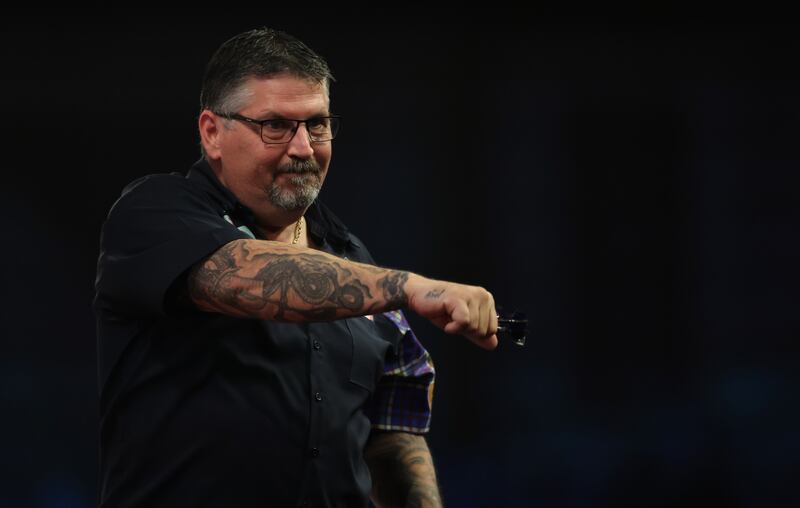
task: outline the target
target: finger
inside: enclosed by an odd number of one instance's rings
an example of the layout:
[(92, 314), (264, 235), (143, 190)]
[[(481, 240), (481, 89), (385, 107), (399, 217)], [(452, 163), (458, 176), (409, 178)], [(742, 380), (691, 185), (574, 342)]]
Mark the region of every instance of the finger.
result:
[(460, 334), (468, 328), (470, 311), (469, 307), (465, 301), (460, 299), (455, 303), (450, 311), (449, 322), (445, 325), (444, 329), (445, 333)]
[(480, 330), (480, 322), (481, 316), (480, 301), (477, 297), (473, 297), (469, 299), (469, 310), (470, 312), (468, 324), (468, 333), (476, 335), (483, 335)]
[(498, 344), (498, 339), (495, 333), (490, 335), (482, 336), (472, 335), (474, 336), (469, 337), (470, 341), (482, 348), (488, 350), (492, 350), (496, 348)]
[(489, 299), (490, 297), (489, 306), (489, 325), (487, 333), (493, 335), (497, 333), (498, 329), (498, 316), (493, 295), (489, 292)]
[(481, 296), (479, 308), (479, 324), (478, 333), (483, 336), (487, 336), (490, 320), (489, 300), (490, 296), (487, 290), (481, 289), (482, 294)]

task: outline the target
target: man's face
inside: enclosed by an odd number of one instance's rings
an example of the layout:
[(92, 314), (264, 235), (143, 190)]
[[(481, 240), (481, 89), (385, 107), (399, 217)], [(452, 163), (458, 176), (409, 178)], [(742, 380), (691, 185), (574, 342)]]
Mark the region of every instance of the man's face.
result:
[[(240, 201), (253, 211), (259, 220), (269, 224), (272, 217), (285, 217), (287, 213), (303, 212), (317, 196), (326, 175), (331, 158), (331, 142), (310, 142), (306, 123), (301, 123), (290, 142), (282, 144), (266, 144), (261, 140), (259, 125), (236, 120), (224, 121), (217, 116), (217, 150), (208, 150), (210, 161), (224, 185), (232, 191)], [(247, 80), (244, 87), (251, 93), (245, 106), (235, 113), (256, 120), (275, 119), (291, 119), (302, 120), (329, 115), (329, 101), (324, 86), (284, 74), (267, 78)]]

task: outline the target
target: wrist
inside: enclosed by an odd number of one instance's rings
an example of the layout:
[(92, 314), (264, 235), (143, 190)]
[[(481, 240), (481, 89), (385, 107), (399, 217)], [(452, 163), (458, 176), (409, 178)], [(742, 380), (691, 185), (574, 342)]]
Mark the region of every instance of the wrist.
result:
[(411, 309), (415, 308), (414, 304), (419, 294), (424, 291), (425, 288), (430, 286), (431, 280), (423, 276), (411, 272), (407, 272), (408, 276), (404, 286), (405, 300), (405, 307)]

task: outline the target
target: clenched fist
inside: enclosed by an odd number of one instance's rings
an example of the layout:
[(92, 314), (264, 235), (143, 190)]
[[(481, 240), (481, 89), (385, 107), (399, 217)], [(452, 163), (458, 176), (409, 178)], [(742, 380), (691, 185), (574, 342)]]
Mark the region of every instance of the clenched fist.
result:
[(481, 287), (467, 285), (425, 278), (416, 274), (409, 273), (409, 277), (405, 286), (409, 309), (428, 319), (447, 333), (463, 335), (478, 346), (488, 350), (494, 349), (498, 343), (497, 334), (498, 323), (494, 299), (491, 293)]

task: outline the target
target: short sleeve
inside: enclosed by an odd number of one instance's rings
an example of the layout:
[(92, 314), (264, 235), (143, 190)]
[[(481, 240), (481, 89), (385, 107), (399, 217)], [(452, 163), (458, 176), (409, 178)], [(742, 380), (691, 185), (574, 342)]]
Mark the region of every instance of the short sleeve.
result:
[(171, 284), (192, 266), (230, 241), (250, 237), (224, 219), (211, 198), (201, 190), (194, 188), (192, 183), (181, 176), (164, 174), (147, 176), (129, 185), (111, 209), (102, 229), (96, 283), (96, 304), (117, 314), (141, 317), (166, 314), (165, 299)]

